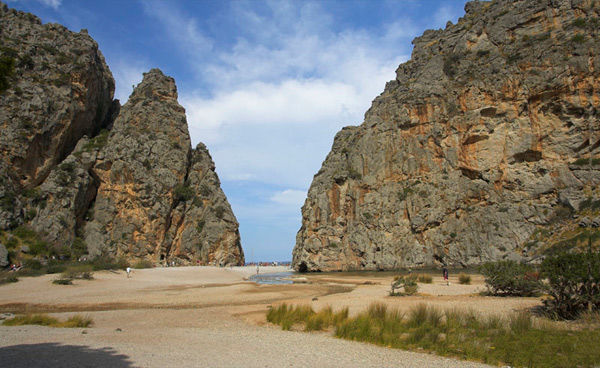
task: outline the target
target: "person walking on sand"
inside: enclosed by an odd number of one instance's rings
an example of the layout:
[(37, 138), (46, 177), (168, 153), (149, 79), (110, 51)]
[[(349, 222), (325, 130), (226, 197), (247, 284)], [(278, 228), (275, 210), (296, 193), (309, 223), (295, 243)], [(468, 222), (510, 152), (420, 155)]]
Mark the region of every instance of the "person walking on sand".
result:
[(443, 269), (443, 277), (445, 282), (446, 282), (448, 286), (450, 285), (448, 275), (448, 270), (446, 266), (444, 266)]
[(130, 278), (131, 268), (129, 267), (126, 268), (127, 278)]

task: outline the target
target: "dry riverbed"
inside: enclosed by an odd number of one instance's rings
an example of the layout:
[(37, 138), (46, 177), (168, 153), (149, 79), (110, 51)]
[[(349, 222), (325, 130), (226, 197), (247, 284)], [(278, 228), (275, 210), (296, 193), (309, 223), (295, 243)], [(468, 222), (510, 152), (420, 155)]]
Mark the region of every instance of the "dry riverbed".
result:
[[(316, 310), (329, 305), (335, 309), (349, 307), (351, 315), (360, 312), (375, 300), (404, 310), (422, 302), (440, 307), (472, 309), (481, 313), (503, 314), (540, 306), (539, 298), (508, 298), (486, 297), (478, 295), (485, 287), (481, 276), (473, 276), (473, 285), (459, 285), (453, 276), (449, 287), (440, 277), (434, 276), (432, 284), (420, 284), (419, 295), (408, 297), (387, 297), (392, 278), (390, 274), (381, 275), (307, 274), (305, 283), (282, 285), (260, 285), (247, 280), (257, 269), (249, 267), (220, 268), (208, 267), (183, 267), (134, 270), (130, 279), (124, 272), (96, 272), (92, 281), (77, 281), (71, 286), (51, 284), (56, 275), (22, 279), (17, 283), (0, 286), (0, 312), (23, 313), (47, 313), (63, 319), (74, 314), (88, 315), (95, 321), (92, 328), (62, 329), (36, 326), (0, 327), (0, 362), (7, 367), (344, 367), (483, 367), (483, 365), (413, 352), (408, 352), (337, 339), (326, 333), (309, 333), (285, 331), (266, 322), (265, 313), (269, 306), (285, 302), (289, 304), (310, 304)], [(285, 271), (284, 267), (262, 267), (260, 273)]]

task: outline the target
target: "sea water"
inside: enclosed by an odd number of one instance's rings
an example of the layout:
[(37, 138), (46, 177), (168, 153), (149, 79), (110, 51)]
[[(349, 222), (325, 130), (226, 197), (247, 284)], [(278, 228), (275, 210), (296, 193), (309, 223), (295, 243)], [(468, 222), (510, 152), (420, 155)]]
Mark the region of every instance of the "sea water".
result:
[(294, 271), (285, 271), (287, 272), (273, 273), (269, 273), (254, 275), (250, 276), (249, 280), (256, 283), (261, 284), (292, 284), (293, 282), (291, 279), (292, 276), (296, 274)]
[[(322, 272), (316, 272), (300, 273), (292, 271), (289, 271), (277, 273), (270, 273), (254, 275), (250, 276), (249, 280), (261, 284), (291, 284), (294, 282), (290, 279), (294, 276), (303, 275), (335, 276), (337, 277), (350, 276), (354, 277), (358, 276), (375, 278), (379, 277), (383, 278), (387, 277), (391, 277), (399, 275), (408, 275), (409, 273), (407, 269), (401, 269), (403, 270), (389, 271), (344, 271)], [(416, 276), (424, 274), (428, 274), (434, 276), (438, 274), (441, 276), (442, 268), (430, 268), (428, 269), (413, 269), (411, 273)], [(479, 274), (476, 268), (448, 268), (450, 275), (456, 275), (460, 273), (463, 273), (471, 275)]]

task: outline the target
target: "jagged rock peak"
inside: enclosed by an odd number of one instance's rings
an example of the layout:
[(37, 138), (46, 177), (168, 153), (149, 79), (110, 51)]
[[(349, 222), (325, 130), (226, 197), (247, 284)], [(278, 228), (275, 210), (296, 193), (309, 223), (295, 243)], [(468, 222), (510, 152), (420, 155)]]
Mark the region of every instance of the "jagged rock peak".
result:
[(178, 97), (176, 84), (173, 78), (165, 75), (160, 69), (155, 68), (143, 74), (143, 80), (134, 90), (129, 100), (142, 99), (147, 99), (152, 97), (163, 98), (169, 98), (177, 100)]
[(86, 239), (91, 255), (108, 254), (133, 260), (143, 258), (154, 262), (186, 264), (243, 264), (243, 255), (238, 230), (238, 224), (222, 190), (211, 159), (203, 145), (197, 145), (202, 149), (192, 150), (185, 111), (177, 101), (177, 91), (174, 79), (164, 75), (158, 68), (144, 74), (143, 81), (138, 85), (116, 119), (106, 146), (101, 152), (93, 170), (100, 183), (94, 207), (94, 218), (88, 222), (85, 229)]
[[(55, 255), (70, 257), (125, 257), (135, 264), (140, 258), (162, 263), (239, 265), (244, 262), (237, 221), (221, 188), (214, 164), (203, 143), (192, 149), (184, 108), (179, 103), (175, 81), (157, 69), (149, 70), (123, 107), (113, 98), (114, 81), (96, 42), (84, 31), (75, 34), (59, 24), (43, 24), (36, 16), (10, 9), (0, 1), (0, 56), (3, 68), (0, 79), (0, 231), (11, 231), (21, 224), (35, 231), (48, 245), (47, 249), (40, 241), (36, 250), (40, 257)], [(19, 251), (12, 248), (7, 251), (18, 256)]]
[(600, 174), (599, 165), (587, 165), (590, 154), (597, 163), (600, 152), (599, 132), (600, 86), (599, 30), (600, 4), (596, 1), (514, 0), (496, 0), (488, 2), (468, 2), (465, 7), (467, 14), (443, 30), (429, 30), (415, 40), (411, 59), (397, 68), (396, 77), (373, 102), (361, 126), (345, 128), (336, 135), (331, 151), (314, 179), (302, 210), (303, 217), (293, 254), (293, 267), (304, 270), (371, 270), (437, 266), (443, 263), (459, 266), (474, 266), (487, 261), (509, 258), (528, 260), (546, 246), (536, 237), (541, 227), (556, 226), (558, 219), (578, 208), (581, 201), (598, 189)]

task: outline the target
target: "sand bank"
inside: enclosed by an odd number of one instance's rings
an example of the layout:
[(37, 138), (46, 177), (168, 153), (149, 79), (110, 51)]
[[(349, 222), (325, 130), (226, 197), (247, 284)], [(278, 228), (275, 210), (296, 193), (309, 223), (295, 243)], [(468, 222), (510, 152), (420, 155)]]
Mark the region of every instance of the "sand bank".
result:
[[(376, 300), (403, 309), (422, 302), (447, 307), (469, 308), (485, 313), (504, 313), (539, 305), (539, 299), (494, 298), (478, 296), (478, 292), (484, 289), (483, 280), (476, 276), (473, 285), (458, 285), (453, 276), (449, 287), (438, 276), (432, 284), (421, 284), (420, 295), (400, 298), (387, 296), (391, 275), (348, 276), (341, 274), (307, 274), (307, 284), (275, 285), (260, 285), (246, 280), (257, 271), (255, 267), (216, 268), (212, 267), (183, 267), (135, 270), (129, 279), (124, 272), (95, 272), (93, 281), (76, 281), (73, 286), (53, 285), (54, 275), (22, 279), (18, 283), (0, 286), (0, 312), (45, 312), (63, 318), (76, 313), (89, 315), (95, 322), (94, 327), (85, 329), (60, 329), (35, 326), (0, 327), (0, 360), (13, 367), (78, 367), (82, 366), (141, 367), (362, 367), (480, 367), (484, 365), (437, 357), (433, 355), (407, 352), (337, 339), (326, 333), (308, 333), (284, 331), (265, 322), (265, 312), (269, 306), (285, 302), (291, 304), (309, 303), (316, 309), (330, 305), (335, 309), (349, 306), (351, 313), (358, 313)], [(260, 273), (287, 271), (282, 267), (260, 267)]]

